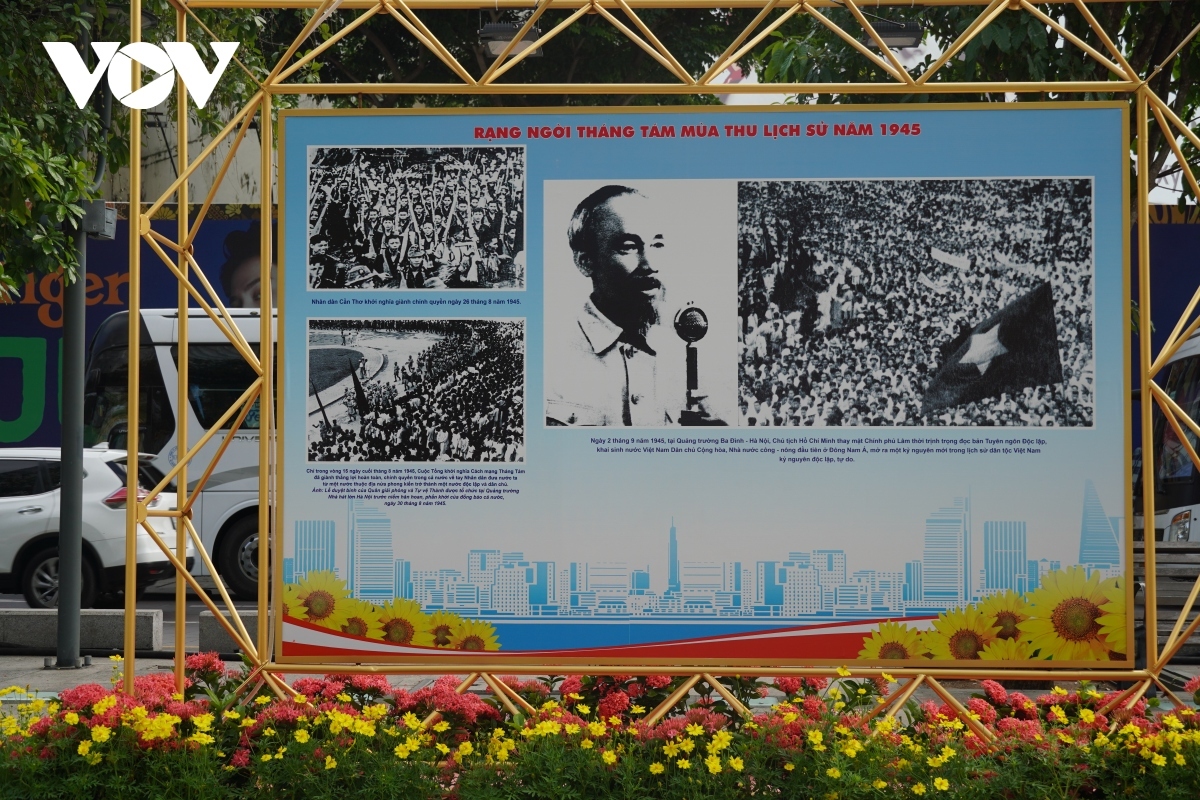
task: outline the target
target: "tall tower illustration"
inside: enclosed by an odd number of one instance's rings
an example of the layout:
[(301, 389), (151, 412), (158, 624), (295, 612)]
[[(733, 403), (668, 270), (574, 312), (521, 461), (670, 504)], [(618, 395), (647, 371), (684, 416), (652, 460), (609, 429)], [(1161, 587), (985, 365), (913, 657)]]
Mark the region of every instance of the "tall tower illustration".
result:
[(356, 500), (350, 500), (349, 521), (347, 587), (354, 598), (392, 600), (395, 596), (395, 568), (393, 549), (391, 520), (385, 512), (378, 508)]
[(923, 597), (926, 602), (948, 607), (960, 605), (970, 599), (970, 575), (967, 566), (970, 562), (969, 498), (955, 498), (953, 506), (940, 508), (929, 515), (926, 520), (923, 559)]
[(668, 567), (668, 593), (677, 595), (681, 593), (681, 586), (680, 563), (678, 551), (677, 532), (672, 516), (669, 538)]
[(1080, 542), (1079, 563), (1102, 568), (1114, 567), (1120, 564), (1121, 550), (1118, 533), (1119, 529), (1105, 513), (1093, 481), (1088, 479), (1085, 483)]

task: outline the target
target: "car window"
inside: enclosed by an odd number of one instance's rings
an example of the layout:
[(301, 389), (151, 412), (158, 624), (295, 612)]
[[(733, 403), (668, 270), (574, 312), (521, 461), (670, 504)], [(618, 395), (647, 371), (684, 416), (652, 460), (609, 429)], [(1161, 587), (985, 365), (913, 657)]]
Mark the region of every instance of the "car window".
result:
[(15, 497), (39, 494), (43, 492), (41, 474), (41, 462), (34, 460), (0, 460), (0, 497)]
[(46, 468), (45, 481), (45, 490), (47, 491), (60, 488), (61, 484), (61, 466), (60, 461), (48, 461), (44, 462)]

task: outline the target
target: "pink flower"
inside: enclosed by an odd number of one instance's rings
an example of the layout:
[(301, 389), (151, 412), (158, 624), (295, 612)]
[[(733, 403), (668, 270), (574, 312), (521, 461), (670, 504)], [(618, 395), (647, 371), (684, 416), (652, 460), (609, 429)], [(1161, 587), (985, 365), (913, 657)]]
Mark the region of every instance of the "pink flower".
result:
[(578, 702), (568, 696), (572, 694), (578, 694), (582, 692), (582, 685), (581, 676), (577, 675), (567, 675), (559, 686), (559, 690), (565, 705), (569, 705)]
[(803, 711), (807, 716), (815, 718), (826, 711), (826, 703), (818, 696), (813, 695), (805, 698), (802, 704)]
[(979, 716), (980, 720), (985, 724), (989, 725), (996, 721), (997, 715), (996, 709), (989, 703), (985, 700), (980, 698), (970, 698), (966, 704), (969, 711)]
[(645, 677), (645, 682), (648, 687), (652, 689), (663, 689), (670, 685), (672, 680), (670, 676), (666, 675), (649, 675)]
[(631, 704), (629, 695), (619, 689), (611, 692), (603, 697), (599, 703), (599, 713), (602, 718), (606, 719), (615, 715), (619, 715), (630, 707)]
[(250, 751), (245, 748), (239, 748), (230, 760), (230, 766), (237, 768), (245, 768), (249, 766), (250, 760)]
[(790, 697), (794, 696), (800, 692), (802, 682), (800, 678), (790, 677), (775, 677), (774, 684), (781, 692)]
[(226, 673), (225, 664), (216, 652), (204, 652), (187, 656), (185, 660), (185, 671), (192, 673), (196, 673), (203, 679), (207, 681), (224, 677)]
[(110, 694), (111, 691), (96, 683), (90, 683), (64, 690), (59, 693), (60, 700), (65, 708), (69, 710), (80, 711), (84, 710)]
[(1197, 675), (1186, 682), (1183, 688), (1186, 693), (1196, 693), (1200, 692), (1200, 675)]
[(981, 685), (988, 699), (995, 705), (1006, 705), (1009, 700), (1009, 696), (1005, 688), (1000, 684), (991, 680), (984, 680)]

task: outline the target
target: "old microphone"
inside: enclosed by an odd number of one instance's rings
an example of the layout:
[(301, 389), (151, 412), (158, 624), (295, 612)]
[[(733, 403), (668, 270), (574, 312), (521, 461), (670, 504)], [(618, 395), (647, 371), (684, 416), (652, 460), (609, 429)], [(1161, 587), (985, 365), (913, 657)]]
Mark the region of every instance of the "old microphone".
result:
[(692, 304), (688, 304), (679, 310), (674, 318), (674, 327), (677, 334), (686, 344), (686, 406), (680, 413), (680, 425), (687, 426), (724, 425), (721, 421), (712, 419), (701, 406), (702, 396), (698, 394), (698, 352), (694, 344), (706, 335), (709, 325), (707, 316), (704, 311)]

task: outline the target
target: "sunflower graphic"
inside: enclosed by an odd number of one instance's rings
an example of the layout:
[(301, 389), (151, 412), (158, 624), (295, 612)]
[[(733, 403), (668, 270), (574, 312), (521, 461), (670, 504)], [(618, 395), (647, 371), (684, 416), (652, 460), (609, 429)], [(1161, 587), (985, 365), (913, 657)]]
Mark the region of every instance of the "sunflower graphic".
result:
[(383, 605), (378, 617), (382, 627), (384, 641), (394, 644), (432, 647), (434, 644), (429, 617), (422, 610), (420, 604), (412, 600), (399, 598)]
[(448, 647), (452, 644), (454, 632), (462, 620), (458, 615), (444, 611), (434, 611), (428, 618), (428, 632), (431, 637), (435, 646), (440, 647)]
[(284, 584), (283, 590), (283, 615), (299, 619), (305, 619), (307, 608), (302, 605), (300, 595), (300, 588), (298, 584), (290, 583), (292, 584)]
[(1010, 590), (1006, 590), (989, 596), (979, 604), (979, 610), (999, 631), (997, 638), (1004, 640), (1020, 638), (1019, 624), (1029, 618), (1028, 605), (1023, 596)]
[(1101, 632), (1100, 618), (1105, 614), (1100, 607), (1108, 602), (1099, 573), (1095, 572), (1089, 577), (1084, 567), (1074, 566), (1065, 570), (1052, 572), (1047, 575), (1039, 588), (1029, 595), (1029, 618), (1019, 625), (1022, 636), (1038, 654), (1040, 658), (1058, 660), (1108, 660), (1109, 644)]
[(373, 639), (383, 639), (383, 630), (379, 615), (379, 610), (371, 604), (361, 600), (353, 599), (346, 602), (346, 613), (345, 620), (341, 627), (341, 632), (355, 636)]
[(326, 628), (340, 631), (345, 622), (351, 598), (343, 582), (332, 571), (314, 571), (306, 575), (304, 580), (298, 585), (297, 594), (300, 606), (304, 611), (306, 620)]
[(925, 632), (922, 640), (935, 660), (966, 660), (979, 659), (982, 650), (998, 638), (999, 629), (975, 605), (943, 612), (933, 624), (933, 629)]
[(1109, 658), (1120, 660), (1126, 657), (1127, 636), (1126, 591), (1119, 578), (1103, 581), (1100, 587), (1107, 601), (1099, 607), (1102, 614), (1097, 620), (1100, 626), (1100, 633), (1110, 650)]
[(980, 652), (979, 656), (980, 660), (993, 661), (1000, 660), (1004, 661), (1027, 660), (1032, 658), (1032, 651), (1028, 642), (1018, 638), (997, 638), (985, 646)]
[(863, 640), (863, 648), (858, 655), (862, 659), (897, 659), (906, 660), (922, 658), (926, 652), (921, 640), (920, 632), (903, 624), (894, 622), (883, 622), (871, 634)]
[(471, 651), (499, 650), (500, 646), (493, 626), (485, 621), (477, 620), (461, 620), (451, 635), (451, 645), (453, 649)]

